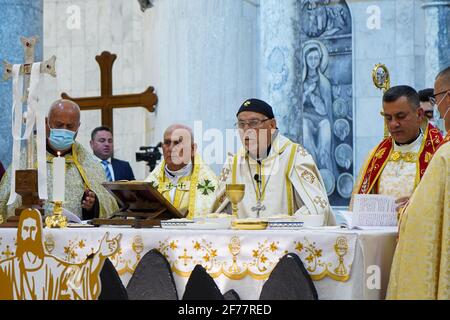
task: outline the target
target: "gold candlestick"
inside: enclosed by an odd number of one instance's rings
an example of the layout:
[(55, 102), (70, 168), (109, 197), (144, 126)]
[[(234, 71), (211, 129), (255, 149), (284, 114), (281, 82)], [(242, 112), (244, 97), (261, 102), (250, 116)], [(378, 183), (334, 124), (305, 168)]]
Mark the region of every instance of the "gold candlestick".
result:
[(47, 217), (46, 216), (45, 223), (48, 228), (65, 228), (67, 225), (67, 218), (62, 213), (63, 211), (62, 206), (63, 202), (61, 201), (55, 201), (54, 204), (54, 210), (52, 215)]
[(238, 217), (238, 203), (243, 199), (245, 192), (245, 184), (227, 184), (226, 187), (226, 194), (228, 198), (232, 204), (232, 213), (234, 217)]

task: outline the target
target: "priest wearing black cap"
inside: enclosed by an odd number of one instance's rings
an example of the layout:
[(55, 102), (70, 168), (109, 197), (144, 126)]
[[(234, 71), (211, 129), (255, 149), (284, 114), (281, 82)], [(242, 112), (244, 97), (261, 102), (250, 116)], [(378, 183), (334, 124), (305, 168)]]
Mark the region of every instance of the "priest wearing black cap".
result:
[(305, 225), (318, 226), (335, 224), (331, 211), (323, 181), (311, 155), (300, 145), (293, 142), (279, 133), (273, 111), (271, 106), (262, 100), (254, 99), (248, 99), (242, 104), (237, 113), (237, 126), (243, 146), (235, 155), (229, 156), (221, 173), (216, 203), (216, 212), (229, 211), (230, 204), (225, 195), (226, 184), (245, 184), (245, 194), (243, 199), (238, 205), (238, 218), (268, 218), (272, 216), (286, 215), (293, 216), (304, 221)]

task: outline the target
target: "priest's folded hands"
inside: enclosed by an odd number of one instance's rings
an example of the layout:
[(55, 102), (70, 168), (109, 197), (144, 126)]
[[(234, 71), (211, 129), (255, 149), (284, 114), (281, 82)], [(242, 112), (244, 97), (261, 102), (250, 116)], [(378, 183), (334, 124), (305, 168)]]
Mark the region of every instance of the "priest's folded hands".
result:
[(405, 207), (408, 202), (410, 198), (408, 195), (407, 197), (403, 197), (397, 198), (395, 202), (397, 206), (397, 211), (399, 211)]

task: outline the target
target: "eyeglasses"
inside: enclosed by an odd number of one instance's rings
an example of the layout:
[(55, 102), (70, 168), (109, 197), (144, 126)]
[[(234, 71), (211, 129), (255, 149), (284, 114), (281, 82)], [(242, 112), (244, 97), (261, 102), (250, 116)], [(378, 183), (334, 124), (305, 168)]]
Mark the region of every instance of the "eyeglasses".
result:
[[(437, 93), (433, 95), (429, 98), (429, 103), (430, 101), (431, 106), (439, 105), (445, 98), (448, 93), (449, 90), (444, 90), (444, 91)], [(437, 103), (436, 97), (442, 94), (443, 94), (445, 93), (444, 97), (438, 102), (440, 103)]]
[(247, 121), (241, 120), (239, 120), (239, 121), (235, 123), (235, 127), (239, 128), (240, 129), (244, 129), (247, 124), (249, 128), (253, 129), (257, 128), (263, 123), (266, 121), (270, 120), (272, 119), (266, 119), (262, 120), (258, 119), (252, 119)]

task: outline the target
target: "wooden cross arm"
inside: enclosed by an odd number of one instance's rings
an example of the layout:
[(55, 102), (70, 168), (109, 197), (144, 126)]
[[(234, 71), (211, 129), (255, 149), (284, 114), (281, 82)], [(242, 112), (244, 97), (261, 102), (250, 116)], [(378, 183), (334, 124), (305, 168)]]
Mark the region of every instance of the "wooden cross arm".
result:
[(94, 110), (103, 109), (104, 107), (117, 108), (138, 107), (142, 107), (146, 108), (149, 112), (153, 112), (154, 108), (158, 101), (156, 94), (154, 92), (154, 88), (150, 86), (144, 92), (137, 94), (129, 94), (106, 96), (75, 98), (71, 97), (65, 92), (61, 94), (62, 98), (74, 101), (79, 105), (81, 110)]
[(150, 86), (146, 90), (139, 94), (128, 94), (111, 96), (109, 104), (117, 108), (134, 106), (138, 107), (139, 106), (146, 108), (149, 112), (153, 112), (156, 104), (157, 104), (158, 100), (157, 96), (154, 92), (154, 88)]
[[(56, 56), (53, 55), (51, 58), (41, 63), (40, 70), (41, 73), (46, 73), (54, 77), (56, 77), (56, 71), (55, 66)], [(12, 77), (12, 70), (13, 66), (12, 64), (5, 60), (6, 61), (3, 61), (4, 66), (3, 79), (5, 81)], [(22, 74), (31, 74), (31, 71), (32, 63), (24, 63), (26, 64), (21, 64), (19, 73)]]

